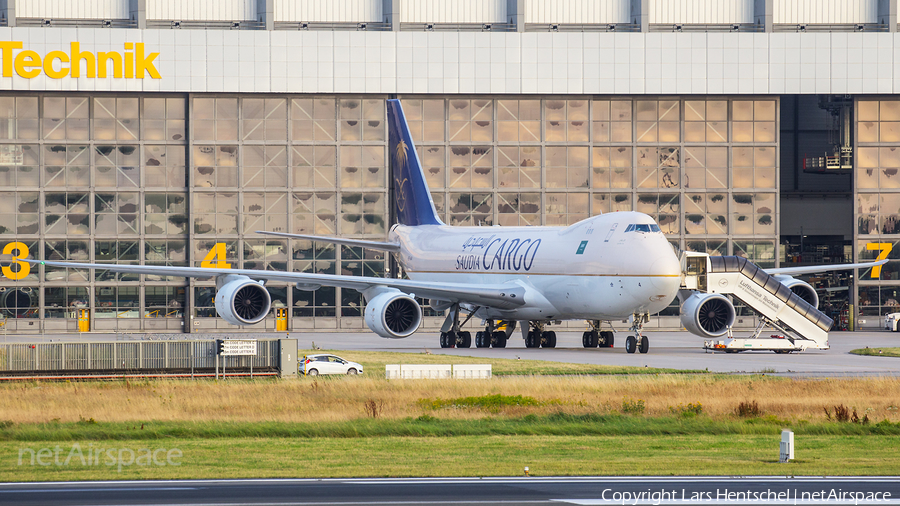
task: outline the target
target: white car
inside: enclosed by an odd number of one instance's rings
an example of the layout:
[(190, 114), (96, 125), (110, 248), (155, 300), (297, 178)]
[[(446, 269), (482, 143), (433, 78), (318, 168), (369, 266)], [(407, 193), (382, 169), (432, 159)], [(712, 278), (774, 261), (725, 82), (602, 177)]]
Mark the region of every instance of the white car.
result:
[(350, 375), (363, 374), (363, 366), (359, 363), (348, 361), (337, 356), (328, 354), (305, 355), (301, 364), (301, 371), (304, 375), (311, 376), (316, 376), (322, 374), (343, 374)]

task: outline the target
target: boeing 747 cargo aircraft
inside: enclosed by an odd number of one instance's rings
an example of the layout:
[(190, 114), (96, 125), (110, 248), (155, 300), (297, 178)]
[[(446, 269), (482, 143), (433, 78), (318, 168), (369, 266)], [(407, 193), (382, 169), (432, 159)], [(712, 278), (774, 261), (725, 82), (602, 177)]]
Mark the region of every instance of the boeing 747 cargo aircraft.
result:
[[(630, 318), (631, 327), (624, 346), (629, 353), (649, 351), (649, 339), (640, 332), (650, 316), (667, 307), (678, 296), (682, 302), (682, 322), (689, 331), (708, 338), (726, 334), (735, 320), (735, 309), (726, 294), (740, 298), (759, 311), (765, 321), (796, 334), (797, 339), (826, 343), (832, 320), (818, 311), (815, 290), (806, 283), (787, 276), (810, 268), (762, 270), (740, 257), (710, 257), (700, 254), (677, 254), (651, 217), (638, 212), (619, 212), (595, 216), (566, 227), (459, 227), (445, 225), (437, 215), (399, 100), (387, 101), (391, 171), (397, 220), (385, 242), (267, 232), (259, 233), (377, 249), (393, 253), (409, 279), (402, 279), (237, 269), (93, 264), (52, 261), (28, 261), (48, 266), (103, 269), (115, 272), (206, 278), (215, 277), (217, 289), (215, 300), (218, 315), (233, 325), (258, 324), (270, 311), (271, 300), (264, 281), (290, 282), (302, 290), (314, 290), (324, 285), (360, 290), (366, 300), (365, 321), (371, 330), (384, 338), (405, 338), (418, 330), (423, 314), (416, 297), (426, 298), (432, 309), (449, 311), (440, 336), (441, 347), (471, 347), (472, 335), (461, 328), (472, 318), (485, 321), (485, 329), (475, 334), (476, 347), (504, 347), (516, 326), (520, 326), (527, 348), (556, 347), (556, 334), (547, 327), (561, 320), (586, 320), (591, 330), (582, 334), (584, 347), (612, 347), (614, 340), (612, 329), (602, 331), (601, 324)], [(851, 264), (829, 268), (869, 267), (877, 264)]]

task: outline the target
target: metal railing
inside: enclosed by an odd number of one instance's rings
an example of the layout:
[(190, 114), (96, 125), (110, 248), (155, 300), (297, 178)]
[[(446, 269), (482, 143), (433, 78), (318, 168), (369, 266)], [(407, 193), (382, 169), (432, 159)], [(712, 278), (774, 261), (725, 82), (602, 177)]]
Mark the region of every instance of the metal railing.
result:
[[(25, 376), (58, 377), (126, 377), (157, 376), (206, 376), (216, 370), (216, 340), (186, 340), (182, 341), (95, 342), (72, 342), (28, 344), (23, 343), (0, 344), (0, 377), (13, 378)], [(280, 366), (280, 339), (257, 339), (257, 356), (225, 356), (225, 367), (233, 374), (245, 375), (252, 370), (254, 374), (274, 374)]]
[(801, 24), (773, 24), (773, 31), (776, 32), (885, 32), (889, 31), (889, 26), (884, 24), (872, 23), (857, 23), (835, 24), (799, 23)]
[(620, 23), (582, 24), (568, 23), (526, 23), (524, 32), (640, 32), (640, 24)]
[(334, 23), (322, 22), (274, 22), (274, 30), (326, 30), (349, 31), (388, 31), (392, 29), (390, 23), (376, 22), (338, 22)]
[(515, 24), (486, 22), (487, 23), (413, 23), (405, 22), (400, 24), (400, 31), (433, 31), (480, 32), (485, 31), (508, 32), (513, 32), (517, 30)]
[(17, 26), (24, 27), (68, 27), (117, 28), (137, 28), (138, 25), (136, 20), (128, 19), (91, 19), (51, 18), (29, 18), (17, 17), (16, 22)]
[(147, 20), (147, 28), (151, 28), (162, 29), (166, 28), (177, 29), (218, 29), (253, 30), (265, 30), (265, 22), (253, 20), (234, 20), (230, 21), (220, 20)]
[(672, 24), (649, 24), (649, 32), (764, 32), (765, 26), (761, 24), (749, 23), (715, 24), (703, 24), (676, 23)]

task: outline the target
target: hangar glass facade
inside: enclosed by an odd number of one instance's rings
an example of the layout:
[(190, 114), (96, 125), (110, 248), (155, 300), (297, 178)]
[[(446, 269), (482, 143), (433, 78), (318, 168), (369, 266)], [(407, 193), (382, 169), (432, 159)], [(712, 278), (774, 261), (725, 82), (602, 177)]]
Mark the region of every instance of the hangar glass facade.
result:
[(858, 293), (860, 320), (869, 317), (879, 317), (885, 314), (900, 311), (900, 229), (900, 99), (892, 97), (857, 98), (855, 106), (856, 119), (855, 126), (857, 150), (855, 178), (856, 215), (855, 244), (857, 258), (862, 261), (886, 258), (890, 261), (879, 268), (860, 270)]
[[(126, 94), (16, 94), (0, 97), (0, 242), (5, 265), (16, 250), (37, 258), (166, 265), (226, 264), (238, 268), (385, 276), (390, 267), (382, 252), (297, 240), (261, 238), (256, 229), (384, 240), (391, 224), (384, 101), (388, 96)], [(778, 231), (778, 98), (766, 97), (607, 97), (401, 96), (438, 211), (451, 225), (568, 225), (595, 214), (633, 209), (653, 215), (676, 248), (745, 256), (764, 266), (774, 266)], [(213, 281), (45, 268), (42, 278), (37, 270), (14, 264), (0, 280), (3, 314), (45, 330), (75, 330), (80, 309), (88, 309), (93, 330), (234, 329), (215, 317)], [(290, 328), (362, 328), (362, 297), (355, 291), (324, 287), (312, 293), (271, 282), (274, 308), (289, 308)], [(275, 328), (274, 315), (256, 328)]]

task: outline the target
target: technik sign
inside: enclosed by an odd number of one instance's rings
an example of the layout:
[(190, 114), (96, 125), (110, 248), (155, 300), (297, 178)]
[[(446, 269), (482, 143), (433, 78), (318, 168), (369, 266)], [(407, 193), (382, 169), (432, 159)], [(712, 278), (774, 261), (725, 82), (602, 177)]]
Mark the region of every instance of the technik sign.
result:
[(124, 43), (124, 51), (120, 53), (115, 51), (103, 52), (82, 51), (78, 42), (71, 42), (69, 53), (59, 50), (51, 51), (42, 56), (36, 51), (23, 49), (23, 41), (0, 41), (0, 57), (2, 57), (2, 77), (13, 77), (13, 72), (19, 77), (30, 79), (37, 77), (43, 72), (48, 78), (57, 79), (68, 77), (143, 79), (147, 75), (154, 79), (162, 79), (154, 63), (160, 52), (145, 53), (144, 43)]

